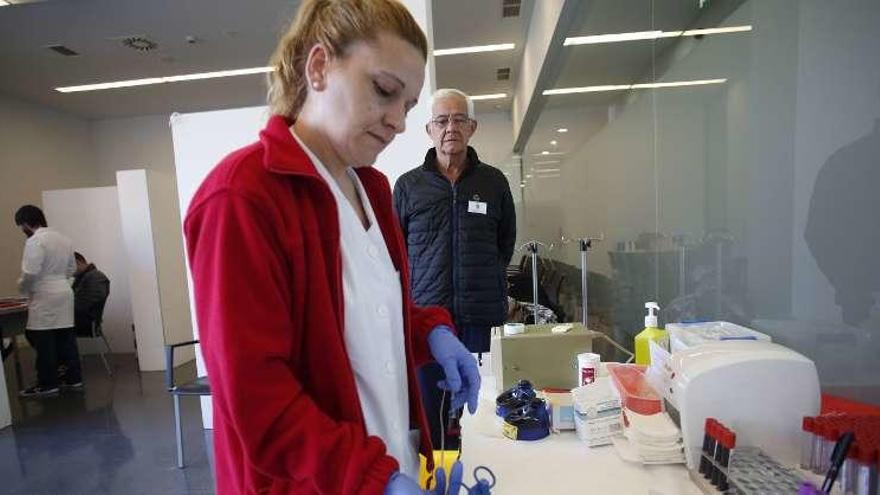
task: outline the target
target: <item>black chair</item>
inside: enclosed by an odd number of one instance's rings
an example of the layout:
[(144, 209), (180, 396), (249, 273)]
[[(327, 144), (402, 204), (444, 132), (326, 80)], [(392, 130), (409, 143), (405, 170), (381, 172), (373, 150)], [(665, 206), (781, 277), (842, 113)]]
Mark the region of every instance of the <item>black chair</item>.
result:
[(106, 294), (97, 307), (96, 313), (97, 317), (93, 320), (83, 323), (79, 322), (76, 326), (76, 334), (77, 338), (81, 338), (100, 339), (104, 344), (106, 351), (100, 351), (100, 355), (108, 375), (112, 377), (113, 373), (106, 356), (106, 353), (110, 353), (112, 350), (103, 332), (102, 325), (104, 309), (109, 295), (109, 282), (107, 282), (107, 289)]
[(184, 468), (184, 455), (180, 413), (180, 396), (211, 396), (211, 391), (210, 386), (207, 376), (199, 376), (195, 380), (181, 384), (176, 384), (174, 376), (174, 353), (175, 349), (180, 347), (198, 344), (199, 340), (191, 341), (165, 346), (166, 356), (166, 366), (165, 373), (167, 390), (172, 395), (174, 408), (175, 428), (177, 447), (177, 468)]

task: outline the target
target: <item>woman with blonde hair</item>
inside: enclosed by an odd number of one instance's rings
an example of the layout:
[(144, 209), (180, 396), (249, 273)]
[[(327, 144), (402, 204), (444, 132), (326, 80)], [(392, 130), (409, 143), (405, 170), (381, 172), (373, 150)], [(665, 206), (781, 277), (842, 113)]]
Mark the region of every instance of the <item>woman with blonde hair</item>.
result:
[[(393, 212), (390, 188), (385, 175), (371, 167), (379, 153), (404, 129), (407, 112), (415, 105), (424, 81), (427, 44), (424, 34), (405, 8), (395, 0), (305, 0), (271, 60), (275, 69), (270, 78), (270, 107), (273, 115), (255, 143), (231, 153), (214, 168), (192, 200), (184, 225), (193, 280), (200, 337), (213, 393), (216, 484), (219, 494), (357, 493), (372, 494), (426, 493), (417, 485), (419, 451), (432, 461), (429, 433), (415, 375), (415, 368), (433, 359), (443, 366), (447, 378), (437, 385), (449, 390), (453, 406), (476, 408), (480, 380), (475, 360), (453, 334), (450, 316), (443, 308), (415, 308), (409, 297), (409, 271), (404, 242)], [(461, 465), (449, 478), (450, 493), (459, 493)], [(443, 482), (432, 493), (446, 493)]]

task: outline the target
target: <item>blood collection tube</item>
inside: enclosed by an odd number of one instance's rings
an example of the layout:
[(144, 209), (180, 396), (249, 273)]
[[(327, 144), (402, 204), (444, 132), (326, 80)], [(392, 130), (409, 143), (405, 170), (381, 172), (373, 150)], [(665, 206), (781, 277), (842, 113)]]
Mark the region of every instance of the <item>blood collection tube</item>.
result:
[(817, 437), (815, 433), (815, 418), (811, 417), (804, 417), (802, 424), (803, 433), (801, 450), (800, 467), (805, 470), (812, 470), (812, 460), (814, 445)]
[(824, 474), (831, 468), (831, 457), (834, 452), (836, 441), (841, 437), (841, 432), (837, 425), (837, 421), (826, 427), (823, 433), (822, 447), (817, 472), (820, 474)]
[(822, 418), (817, 418), (814, 422), (814, 430), (815, 436), (813, 444), (813, 451), (811, 457), (811, 471), (816, 474), (825, 474), (819, 470), (822, 463), (822, 457), (825, 439), (825, 431), (827, 428), (827, 422)]
[(728, 449), (724, 444), (730, 432), (724, 425), (719, 422), (717, 425), (716, 440), (716, 446), (714, 458), (714, 468), (711, 474), (711, 483), (716, 486), (720, 485), (723, 474), (722, 470), (717, 466), (723, 466), (723, 462), (722, 460), (727, 454)]
[(853, 495), (855, 492), (854, 488), (856, 481), (857, 467), (858, 463), (856, 458), (860, 447), (858, 440), (851, 445), (840, 471), (840, 474), (838, 478), (839, 482), (840, 493), (847, 495)]
[(877, 452), (876, 447), (871, 443), (861, 445), (858, 450), (855, 459), (856, 461), (853, 479), (852, 493), (855, 495), (877, 495)]
[(716, 422), (713, 418), (706, 418), (705, 423), (703, 443), (699, 466), (699, 473), (706, 475), (710, 472), (711, 463), (709, 459), (714, 456), (715, 443), (715, 439), (713, 436), (714, 426)]
[(727, 430), (724, 435), (722, 444), (723, 448), (720, 463), (723, 470), (721, 473), (718, 488), (721, 492), (725, 492), (729, 489), (728, 478), (729, 468), (731, 455), (736, 443), (736, 436), (733, 431)]

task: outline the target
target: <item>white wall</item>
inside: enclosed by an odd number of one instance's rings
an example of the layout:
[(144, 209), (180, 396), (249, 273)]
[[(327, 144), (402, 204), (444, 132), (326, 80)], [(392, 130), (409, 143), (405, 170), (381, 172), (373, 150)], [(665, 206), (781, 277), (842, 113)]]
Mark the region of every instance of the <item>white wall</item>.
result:
[[(131, 331), (132, 319), (128, 264), (121, 228), (117, 187), (100, 187), (43, 191), (43, 203), (46, 215), (57, 219), (57, 229), (73, 240), (74, 249), (82, 254), (101, 271), (105, 273), (110, 281), (110, 294), (104, 311), (103, 330), (113, 353), (134, 352), (134, 337)], [(104, 350), (104, 343), (80, 341), (80, 352), (87, 353)]]
[[(95, 185), (95, 172), (93, 168), (93, 151), (90, 144), (88, 123), (80, 119), (24, 102), (9, 99), (0, 95), (0, 295), (13, 295), (17, 292), (16, 281), (20, 273), (21, 256), (25, 238), (13, 221), (14, 212), (25, 203), (40, 206), (42, 191), (50, 189), (89, 187)], [(49, 226), (60, 226), (49, 216), (48, 220)]]
[[(152, 226), (165, 341), (170, 344), (191, 340), (193, 335), (189, 302), (180, 213), (178, 207), (177, 183), (175, 173), (173, 147), (169, 117), (165, 115), (146, 116), (98, 121), (92, 125), (92, 139), (95, 149), (98, 178), (101, 182), (116, 184), (116, 171), (132, 169), (147, 169), (151, 222)], [(176, 353), (176, 364), (193, 359), (192, 348), (185, 348)]]

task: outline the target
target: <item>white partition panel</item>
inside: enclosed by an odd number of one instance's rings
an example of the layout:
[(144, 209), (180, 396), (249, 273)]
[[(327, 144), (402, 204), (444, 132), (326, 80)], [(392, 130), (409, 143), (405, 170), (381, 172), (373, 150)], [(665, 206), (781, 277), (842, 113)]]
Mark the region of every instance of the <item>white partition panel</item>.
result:
[(146, 170), (128, 170), (117, 172), (117, 182), (120, 216), (126, 252), (128, 256), (130, 289), (132, 297), (132, 312), (137, 340), (137, 351), (140, 369), (144, 371), (159, 371), (165, 369), (164, 354), (164, 337), (156, 258), (150, 208), (149, 193)]
[[(50, 226), (71, 238), (75, 250), (82, 254), (110, 279), (110, 294), (105, 307), (103, 329), (113, 353), (131, 353), (135, 351), (134, 338), (131, 330), (132, 316), (128, 261), (122, 235), (117, 187), (105, 187), (69, 189), (44, 191), (42, 195), (42, 205)], [(86, 354), (103, 350), (103, 343), (79, 340), (80, 352)]]

